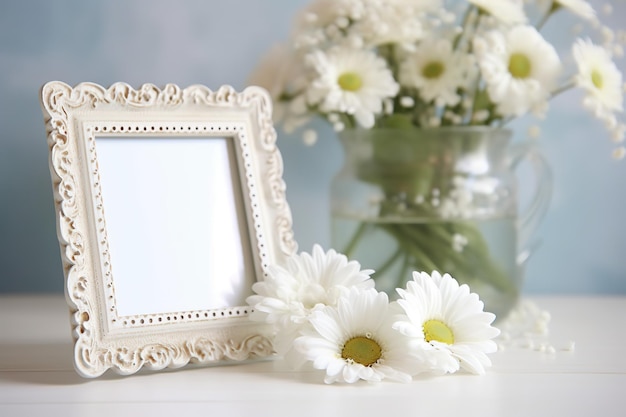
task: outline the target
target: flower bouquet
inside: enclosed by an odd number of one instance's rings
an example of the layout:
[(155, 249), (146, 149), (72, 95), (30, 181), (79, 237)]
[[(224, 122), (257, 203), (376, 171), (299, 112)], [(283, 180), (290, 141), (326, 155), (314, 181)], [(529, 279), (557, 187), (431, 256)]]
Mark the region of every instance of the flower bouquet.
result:
[[(583, 106), (604, 125), (617, 145), (613, 156), (623, 158), (626, 126), (617, 116), (623, 111), (623, 79), (612, 58), (622, 56), (626, 33), (603, 26), (589, 2), (582, 0), (473, 0), (451, 1), (426, 0), (314, 0), (299, 16), (290, 42), (271, 51), (250, 82), (266, 87), (273, 96), (277, 121), (288, 132), (302, 128), (315, 116), (327, 121), (335, 129), (346, 151), (346, 165), (333, 186), (334, 248), (378, 271), (373, 277), (386, 289), (401, 287), (408, 271), (447, 271), (479, 293), (491, 311), (504, 314), (514, 304), (519, 288), (523, 256), (516, 246), (519, 223), (516, 210), (515, 186), (510, 173), (524, 153), (506, 150), (510, 133), (505, 126), (514, 119), (529, 113), (541, 118), (546, 116), (550, 99), (572, 88), (584, 91)], [(554, 46), (540, 32), (556, 13), (573, 13), (587, 26), (572, 41), (571, 54), (576, 65), (566, 69)], [(315, 143), (315, 131), (304, 129), (304, 142)]]
[(397, 288), (400, 300), (390, 302), (386, 293), (377, 291), (370, 276), (373, 271), (368, 269), (362, 270), (360, 264), (333, 250), (325, 251), (316, 244), (311, 253), (304, 252), (291, 256), (284, 265), (270, 265), (265, 279), (253, 285), (254, 294), (246, 299), (253, 309), (249, 319), (270, 324), (275, 328), (274, 348), (291, 366), (297, 368), (309, 363), (316, 369), (325, 370), (325, 383), (354, 383), (360, 381), (378, 382), (386, 379), (401, 382), (410, 382), (415, 375), (427, 373), (439, 375), (463, 371), (480, 375), (492, 364), (487, 355), (497, 350), (495, 339), (501, 331), (492, 325), (496, 315), (485, 311), (477, 294), (471, 293), (467, 285), (461, 285), (449, 274), (414, 272), (404, 288)]

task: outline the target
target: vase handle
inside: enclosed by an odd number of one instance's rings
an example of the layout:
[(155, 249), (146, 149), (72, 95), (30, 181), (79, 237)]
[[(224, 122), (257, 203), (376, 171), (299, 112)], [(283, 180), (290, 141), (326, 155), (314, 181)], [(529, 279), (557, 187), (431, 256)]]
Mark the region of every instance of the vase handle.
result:
[(518, 266), (524, 265), (535, 250), (539, 245), (539, 241), (531, 242), (531, 238), (545, 216), (550, 205), (553, 187), (553, 179), (552, 172), (548, 163), (544, 157), (538, 150), (534, 142), (529, 141), (525, 141), (513, 146), (511, 154), (511, 166), (514, 170), (521, 161), (525, 160), (529, 162), (532, 169), (536, 184), (534, 195), (524, 212), (519, 214), (518, 223), (518, 229), (519, 231), (518, 242), (519, 251), (516, 259)]

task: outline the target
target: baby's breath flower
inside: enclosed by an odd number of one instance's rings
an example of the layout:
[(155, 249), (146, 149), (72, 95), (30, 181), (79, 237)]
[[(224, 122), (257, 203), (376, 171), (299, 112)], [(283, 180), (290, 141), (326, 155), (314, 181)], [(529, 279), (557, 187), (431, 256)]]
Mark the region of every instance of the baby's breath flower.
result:
[(525, 23), (527, 19), (522, 6), (522, 3), (514, 0), (467, 0), (483, 11), (491, 15), (502, 22), (509, 24), (516, 24)]
[(529, 137), (535, 139), (539, 137), (541, 133), (541, 128), (537, 125), (531, 125), (528, 129), (528, 133)]
[(311, 129), (306, 129), (303, 133), (303, 140), (304, 144), (308, 146), (312, 146), (316, 143), (318, 138), (317, 133), (315, 130)]
[(413, 98), (409, 96), (404, 96), (400, 98), (400, 104), (402, 107), (409, 108), (413, 107), (415, 104), (415, 102)]

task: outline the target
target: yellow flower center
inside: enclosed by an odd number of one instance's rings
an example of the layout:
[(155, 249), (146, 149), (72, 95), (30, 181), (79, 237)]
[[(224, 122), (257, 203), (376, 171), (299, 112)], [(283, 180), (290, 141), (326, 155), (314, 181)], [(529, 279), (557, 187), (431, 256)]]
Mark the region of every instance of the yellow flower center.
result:
[(433, 319), (426, 321), (423, 325), (423, 330), (426, 342), (429, 342), (434, 340), (443, 343), (450, 344), (454, 344), (454, 335), (451, 329), (443, 322), (438, 320)]
[(445, 66), (441, 62), (437, 61), (430, 62), (422, 68), (422, 75), (426, 78), (430, 79), (439, 78), (443, 74), (445, 70)]
[(593, 70), (591, 74), (591, 79), (594, 86), (598, 89), (602, 89), (603, 85), (603, 78), (601, 73), (597, 70)]
[(363, 83), (360, 75), (353, 72), (347, 72), (340, 75), (337, 81), (341, 89), (347, 91), (356, 91), (361, 88)]
[(347, 341), (342, 350), (341, 355), (343, 359), (350, 360), (365, 366), (370, 366), (376, 363), (382, 356), (382, 350), (379, 344), (375, 341), (368, 337), (362, 336), (357, 336)]
[(530, 75), (532, 67), (531, 62), (527, 56), (521, 53), (515, 53), (510, 56), (508, 69), (511, 74), (516, 78), (526, 78)]

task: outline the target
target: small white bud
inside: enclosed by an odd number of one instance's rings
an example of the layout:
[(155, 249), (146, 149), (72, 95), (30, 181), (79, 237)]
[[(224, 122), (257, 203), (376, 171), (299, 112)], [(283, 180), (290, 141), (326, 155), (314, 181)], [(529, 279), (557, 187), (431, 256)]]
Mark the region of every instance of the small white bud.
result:
[(333, 124), (333, 128), (335, 132), (340, 132), (344, 130), (345, 128), (345, 127), (344, 123), (341, 122), (337, 122)]
[(484, 109), (482, 109), (475, 112), (472, 117), (472, 120), (479, 123), (482, 122), (486, 121), (489, 117), (489, 111)]
[(343, 29), (347, 27), (349, 24), (349, 20), (348, 18), (344, 16), (341, 16), (337, 18), (335, 22), (337, 26), (338, 27)]
[(573, 35), (577, 36), (578, 35), (584, 31), (584, 26), (582, 23), (578, 23), (574, 25), (573, 25), (571, 30)]
[(317, 142), (318, 136), (316, 132), (312, 129), (307, 129), (303, 132), (302, 136), (303, 142), (306, 146), (312, 146)]
[(362, 37), (356, 35), (352, 35), (348, 38), (348, 42), (349, 46), (355, 49), (362, 49), (364, 45), (364, 41)]
[(310, 12), (309, 12), (304, 15), (304, 20), (309, 23), (315, 23), (318, 19), (318, 15), (314, 13)]
[(428, 121), (428, 125), (431, 127), (439, 127), (441, 124), (441, 120), (439, 117), (433, 116), (434, 117), (430, 117)]
[(406, 108), (410, 108), (414, 106), (415, 104), (415, 102), (413, 98), (409, 96), (404, 96), (400, 98), (400, 103), (402, 106)]
[(626, 125), (622, 123), (618, 123), (611, 131), (611, 137), (612, 141), (616, 143), (620, 143), (624, 142), (625, 137), (626, 133)]
[(385, 114), (392, 114), (393, 112), (393, 101), (390, 99), (387, 99), (383, 100), (383, 110)]
[(330, 123), (335, 123), (340, 121), (340, 116), (336, 113), (332, 113), (328, 114), (327, 118)]
[(606, 43), (608, 43), (612, 42), (615, 37), (615, 35), (614, 31), (610, 28), (606, 26), (603, 26), (601, 30), (603, 38)]
[(533, 125), (528, 128), (528, 134), (530, 138), (537, 139), (541, 134), (541, 130), (540, 126), (537, 125)]
[(626, 155), (626, 148), (622, 146), (622, 147), (617, 148), (613, 151), (612, 156), (614, 159), (619, 160), (623, 159)]

